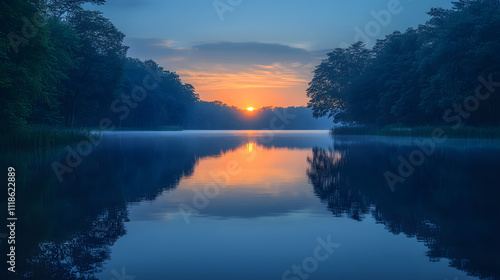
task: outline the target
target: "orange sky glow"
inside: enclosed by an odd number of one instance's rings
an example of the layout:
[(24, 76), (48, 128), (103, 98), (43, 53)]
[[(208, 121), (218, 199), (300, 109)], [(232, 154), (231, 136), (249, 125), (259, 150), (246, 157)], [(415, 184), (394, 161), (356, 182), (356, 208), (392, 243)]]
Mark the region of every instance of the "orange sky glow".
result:
[[(265, 88), (237, 89), (205, 90), (197, 90), (201, 100), (208, 101), (214, 101), (219, 100), (231, 106), (235, 106), (242, 109), (246, 109), (248, 107), (253, 107), (257, 109), (268, 106), (277, 107), (306, 106), (308, 99), (305, 95), (305, 87), (297, 87), (289, 89)], [(292, 94), (299, 91), (303, 96), (296, 94)]]
[(206, 67), (197, 71), (185, 69), (177, 71), (183, 80), (193, 85), (200, 96), (200, 99), (206, 101), (214, 101), (219, 100), (231, 106), (235, 106), (242, 109), (249, 107), (253, 107), (257, 109), (268, 106), (278, 107), (301, 106), (306, 106), (308, 101), (306, 94), (306, 89), (311, 78), (310, 71), (311, 65), (292, 64), (286, 65), (276, 63), (272, 65), (256, 65), (243, 69), (236, 70), (219, 67), (214, 67), (213, 71), (206, 71)]
[[(358, 26), (362, 29), (375, 20), (373, 13), (387, 6), (387, 0), (333, 1), (305, 1), (249, 1), (233, 12), (226, 14), (226, 20), (222, 22), (215, 12), (210, 12), (213, 1), (125, 1), (116, 0), (99, 7), (127, 36), (125, 40), (129, 56), (142, 59), (153, 59), (167, 70), (177, 72), (184, 83), (193, 84), (202, 101), (218, 101), (244, 109), (248, 107), (260, 108), (268, 106), (281, 107), (307, 105), (308, 99), (305, 92), (312, 77), (311, 71), (335, 48), (352, 44), (359, 40)], [(391, 17), (390, 25), (382, 25), (377, 36), (368, 38), (365, 42), (369, 47), (395, 30), (403, 31), (410, 27), (417, 27), (428, 19), (426, 12), (437, 5), (447, 9), (451, 7), (451, 1), (405, 1), (404, 16)], [(141, 18), (148, 19), (138, 24), (130, 18)], [(160, 6), (145, 4), (153, 2)]]

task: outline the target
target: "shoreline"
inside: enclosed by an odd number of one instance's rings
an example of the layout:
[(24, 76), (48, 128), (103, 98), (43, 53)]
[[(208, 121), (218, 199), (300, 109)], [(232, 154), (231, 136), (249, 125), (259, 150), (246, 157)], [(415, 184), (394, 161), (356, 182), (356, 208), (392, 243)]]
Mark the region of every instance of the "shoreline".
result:
[[(389, 126), (384, 127), (358, 126), (341, 126), (328, 129), (331, 135), (348, 136), (377, 136), (400, 137), (416, 137), (431, 138), (435, 130), (442, 130), (443, 134), (450, 138), (483, 139), (500, 139), (500, 127), (474, 127), (468, 126), (460, 127), (456, 129), (450, 126), (423, 126), (411, 127)], [(12, 131), (3, 135), (0, 140), (0, 150), (16, 149), (17, 150), (48, 148), (74, 143), (86, 138), (88, 133), (95, 130), (92, 128), (83, 128), (79, 129), (59, 127), (31, 127), (20, 130)], [(142, 132), (147, 131), (191, 131), (194, 129), (184, 129), (178, 126), (167, 126), (169, 127), (149, 128), (116, 128), (110, 131)], [(226, 130), (196, 130), (199, 131), (228, 131)], [(302, 129), (301, 131), (316, 131), (314, 130)], [(249, 129), (240, 129), (243, 131)]]
[(381, 127), (383, 128), (375, 127), (361, 126), (355, 127), (345, 126), (333, 127), (330, 131), (332, 135), (365, 135), (397, 137), (426, 137), (430, 138), (436, 130), (442, 131), (447, 137), (452, 138), (483, 139), (500, 139), (500, 127), (479, 127), (465, 126), (457, 128), (449, 126), (419, 126), (413, 127), (391, 126)]

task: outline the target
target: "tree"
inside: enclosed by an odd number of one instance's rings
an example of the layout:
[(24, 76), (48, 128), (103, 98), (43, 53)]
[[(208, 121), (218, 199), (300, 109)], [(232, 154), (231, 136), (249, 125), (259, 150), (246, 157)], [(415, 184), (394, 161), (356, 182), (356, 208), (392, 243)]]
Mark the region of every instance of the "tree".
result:
[[(500, 0), (459, 0), (451, 9), (433, 8), (428, 14), (432, 17), (425, 25), (421, 25), (416, 29), (409, 28), (405, 33), (395, 32), (378, 41), (371, 51), (362, 48), (359, 43), (348, 48), (334, 50), (314, 71), (314, 77), (307, 92), (315, 116), (327, 115), (336, 121), (355, 122), (359, 124), (400, 125), (442, 124), (449, 120), (442, 115), (460, 114), (461, 121), (469, 125), (492, 124), (500, 124), (500, 100), (497, 95), (491, 94), (500, 77), (500, 7)], [(473, 98), (478, 88), (486, 98)], [(463, 112), (467, 106), (474, 109)]]
[(128, 58), (126, 62), (124, 76), (118, 89), (115, 94), (116, 98), (123, 100), (127, 99), (138, 87), (142, 87), (146, 77), (151, 77), (151, 88), (142, 88), (145, 98), (139, 102), (134, 102), (133, 107), (127, 109), (118, 104), (113, 105), (115, 111), (120, 111), (118, 122), (120, 126), (131, 127), (143, 127), (182, 126), (198, 97), (192, 85), (183, 83), (177, 74), (165, 70), (152, 60), (142, 61), (138, 59)]
[[(27, 127), (27, 118), (31, 115), (34, 100), (43, 100), (47, 98), (47, 81), (52, 72), (51, 55), (55, 52), (50, 40), (50, 29), (46, 26), (35, 26), (31, 20), (38, 11), (31, 1), (24, 0), (14, 1), (2, 2), (0, 12), (0, 89), (2, 93), (0, 97), (0, 116), (5, 124), (1, 127), (8, 130)], [(57, 79), (56, 75), (52, 75), (52, 80)]]
[(57, 19), (61, 19), (65, 17), (70, 16), (83, 11), (82, 4), (89, 3), (97, 5), (104, 5), (107, 0), (45, 0), (44, 6), (51, 17), (55, 17)]
[(80, 50), (79, 39), (71, 27), (67, 23), (51, 18), (46, 21), (50, 32), (50, 42), (52, 49), (50, 56), (50, 60), (47, 62), (50, 69), (46, 74), (45, 82), (47, 83), (46, 92), (43, 99), (34, 101), (33, 110), (29, 120), (32, 123), (55, 125), (62, 123), (63, 118), (61, 114), (61, 109), (62, 101), (66, 94), (66, 89), (62, 84), (69, 79), (69, 73), (78, 67), (81, 61), (77, 54)]
[(113, 98), (113, 93), (117, 86), (121, 78), (127, 49), (122, 43), (125, 35), (116, 29), (114, 25), (99, 12), (95, 11), (81, 11), (69, 16), (68, 22), (75, 31), (80, 40), (81, 47), (78, 55), (82, 60), (80, 67), (70, 73), (70, 78), (65, 84), (68, 94), (64, 101), (65, 126), (72, 127), (77, 117), (79, 125), (84, 125), (97, 121), (92, 118), (107, 113)]
[[(432, 17), (426, 26), (425, 41), (427, 42), (420, 51), (419, 56), (420, 63), (419, 67), (422, 84), (422, 94), (419, 106), (425, 110), (428, 120), (441, 120), (444, 112), (455, 104), (461, 104), (468, 96), (473, 94), (479, 83), (478, 76), (488, 77), (490, 74), (496, 76), (500, 73), (500, 56), (497, 51), (500, 46), (499, 36), (500, 18), (500, 2), (491, 0), (463, 0), (455, 2), (452, 10), (444, 11), (433, 10), (429, 13)], [(498, 98), (492, 96), (487, 101), (482, 103), (478, 111), (465, 120), (468, 124), (490, 123), (500, 123), (498, 112)]]
[(345, 120), (348, 113), (348, 106), (346, 93), (355, 78), (360, 77), (367, 65), (371, 52), (367, 50), (362, 42), (358, 42), (345, 49), (337, 48), (332, 52), (327, 54), (328, 58), (324, 60), (314, 71), (314, 76), (307, 90), (307, 95), (310, 99), (307, 107), (312, 108), (314, 117), (321, 117), (326, 116), (333, 117), (336, 122)]
[(2, 92), (0, 99), (0, 107), (2, 116), (6, 121), (6, 129), (26, 128), (30, 123), (57, 124), (61, 121), (60, 109), (68, 91), (67, 85), (72, 83), (70, 71), (74, 74), (84, 57), (80, 54), (85, 51), (80, 48), (80, 35), (74, 24), (70, 24), (68, 18), (74, 18), (83, 13), (82, 4), (87, 2), (102, 4), (103, 0), (89, 1), (63, 1), (22, 0), (2, 2), (0, 53), (1, 60), (0, 67), (1, 74), (0, 85)]

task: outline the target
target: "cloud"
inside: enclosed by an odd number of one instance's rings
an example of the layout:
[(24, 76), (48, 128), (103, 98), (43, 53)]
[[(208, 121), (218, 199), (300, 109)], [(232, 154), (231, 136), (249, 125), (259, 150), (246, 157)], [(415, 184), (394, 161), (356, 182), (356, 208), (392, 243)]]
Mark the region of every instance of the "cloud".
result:
[[(275, 63), (275, 64), (266, 66), (260, 65), (237, 72), (233, 72), (229, 69), (222, 71), (213, 72), (193, 71), (185, 69), (178, 70), (185, 76), (189, 78), (193, 83), (197, 84), (200, 90), (234, 89), (257, 88), (288, 88), (308, 82), (301, 68)], [(261, 70), (264, 66), (266, 70)]]
[(192, 62), (205, 63), (230, 64), (252, 64), (269, 65), (275, 63), (296, 63), (307, 64), (320, 59), (326, 55), (327, 50), (312, 51), (302, 48), (279, 44), (275, 44), (254, 42), (238, 43), (226, 42), (197, 44), (190, 47), (182, 46), (182, 43), (166, 39), (150, 38), (127, 38), (126, 42), (130, 47), (130, 56), (137, 57), (151, 56), (164, 59), (172, 57), (188, 57)]
[(170, 49), (177, 50), (187, 50), (187, 48), (179, 47), (174, 47), (175, 41), (171, 40), (163, 40), (153, 45), (156, 46), (165, 47)]
[(203, 92), (213, 92), (219, 90), (234, 90), (234, 92), (249, 92), (242, 89), (291, 89), (291, 95), (300, 96), (306, 95), (303, 90), (311, 79), (313, 67), (318, 64), (328, 51), (327, 50), (313, 51), (298, 47), (293, 47), (288, 45), (253, 42), (240, 43), (226, 42), (197, 44), (192, 46), (185, 46), (180, 42), (165, 39), (145, 38), (130, 38), (125, 42), (131, 46), (129, 55), (143, 59), (151, 58), (158, 62), (166, 69), (177, 72), (185, 82), (192, 83), (203, 99)]
[(296, 62), (303, 63), (311, 62), (311, 60), (315, 60), (321, 55), (325, 55), (318, 52), (312, 52), (302, 48), (291, 47), (286, 45), (279, 44), (257, 43), (253, 42), (245, 43), (239, 43), (221, 42), (223, 43), (203, 44), (194, 46), (193, 49), (200, 58), (204, 58), (210, 61), (224, 62), (230, 64), (234, 63), (241, 64), (256, 64), (267, 65), (275, 63), (292, 63)]

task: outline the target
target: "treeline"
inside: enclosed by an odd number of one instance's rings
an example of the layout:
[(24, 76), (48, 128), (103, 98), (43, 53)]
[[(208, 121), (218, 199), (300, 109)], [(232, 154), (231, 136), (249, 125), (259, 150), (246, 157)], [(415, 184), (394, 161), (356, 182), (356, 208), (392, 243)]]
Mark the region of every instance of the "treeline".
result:
[(195, 103), (192, 109), (193, 111), (189, 114), (185, 124), (185, 128), (190, 129), (200, 129), (204, 130), (209, 129), (221, 130), (226, 129), (238, 130), (245, 129), (258, 130), (262, 129), (281, 130), (330, 129), (333, 123), (326, 117), (318, 119), (313, 118), (311, 110), (305, 107), (290, 107), (286, 108), (278, 107), (264, 107), (251, 112), (233, 106), (229, 106), (220, 101), (207, 102), (200, 101)]
[(335, 122), (382, 126), (391, 125), (403, 125), (407, 126), (448, 124), (456, 126), (464, 123), (468, 125), (500, 125), (500, 97), (495, 91), (500, 85), (500, 0), (460, 0), (453, 3), (453, 9), (433, 8), (428, 14), (432, 17), (429, 21), (415, 29), (411, 28), (404, 33), (395, 32), (378, 41), (372, 49), (367, 49), (361, 41), (347, 48), (338, 48), (327, 54), (329, 56), (314, 70), (314, 76), (307, 91), (310, 101), (308, 106), (313, 109), (315, 117), (324, 116), (333, 117)]
[(142, 61), (126, 57), (128, 47), (123, 45), (124, 36), (101, 12), (85, 10), (82, 6), (87, 3), (102, 5), (106, 0), (18, 0), (16, 1), (3, 1), (0, 5), (0, 117), (3, 121), (2, 129), (8, 131), (27, 128), (34, 125), (61, 126), (71, 127), (98, 126), (103, 119), (110, 119), (118, 126), (150, 127), (155, 126), (182, 125), (189, 107), (199, 98), (191, 85), (182, 83), (177, 74), (165, 70), (153, 61)]

